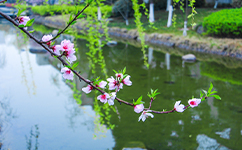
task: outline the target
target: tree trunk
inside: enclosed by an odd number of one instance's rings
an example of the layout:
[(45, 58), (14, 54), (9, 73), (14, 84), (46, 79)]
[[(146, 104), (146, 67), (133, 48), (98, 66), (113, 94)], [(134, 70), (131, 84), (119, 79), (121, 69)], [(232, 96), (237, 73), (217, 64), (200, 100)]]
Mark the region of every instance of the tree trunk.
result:
[(169, 7), (171, 4), (171, 0), (167, 0), (167, 6), (166, 11), (169, 11)]
[(98, 19), (100, 22), (101, 18), (101, 10), (99, 6), (98, 8)]
[(156, 21), (155, 20), (154, 15), (154, 5), (153, 0), (151, 0), (150, 3), (149, 17), (149, 21), (152, 22)]
[(172, 24), (172, 16), (173, 8), (171, 4), (169, 7), (169, 11), (168, 18), (167, 27), (170, 27)]

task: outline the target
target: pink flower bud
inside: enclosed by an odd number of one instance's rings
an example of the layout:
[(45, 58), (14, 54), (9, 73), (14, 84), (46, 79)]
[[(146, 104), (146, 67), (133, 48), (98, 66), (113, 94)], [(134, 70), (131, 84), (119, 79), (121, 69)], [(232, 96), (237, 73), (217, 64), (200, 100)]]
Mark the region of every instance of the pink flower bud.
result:
[(139, 113), (143, 111), (144, 109), (144, 105), (142, 104), (138, 104), (140, 105), (135, 105), (134, 107), (134, 111), (137, 113)]

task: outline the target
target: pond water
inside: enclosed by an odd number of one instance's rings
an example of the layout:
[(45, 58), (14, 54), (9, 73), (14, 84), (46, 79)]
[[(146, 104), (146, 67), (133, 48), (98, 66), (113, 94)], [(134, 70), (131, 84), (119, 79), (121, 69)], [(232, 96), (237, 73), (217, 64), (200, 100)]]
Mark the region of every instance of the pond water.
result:
[[(147, 108), (149, 104), (147, 94), (151, 89), (159, 89), (160, 94), (152, 104), (153, 110), (173, 109), (174, 103), (180, 99), (185, 105), (191, 96), (198, 97), (201, 89), (208, 89), (211, 81), (222, 99), (221, 101), (211, 98), (201, 103), (198, 107), (187, 110), (183, 113), (176, 113), (160, 115), (155, 114), (153, 119), (149, 118), (144, 122), (137, 122), (140, 114), (136, 114), (131, 107), (116, 102), (114, 107), (105, 107), (94, 99), (98, 93), (85, 94), (77, 91), (87, 84), (75, 80), (75, 84), (64, 81), (60, 72), (61, 64), (53, 59), (47, 54), (37, 54), (29, 52), (36, 45), (31, 41), (27, 41), (27, 45), (23, 43), (23, 37), (17, 35), (16, 29), (3, 21), (0, 27), (0, 76), (0, 141), (2, 149), (20, 150), (25, 149), (55, 150), (104, 149), (121, 149), (131, 147), (137, 147), (149, 149), (198, 149), (202, 148), (223, 149), (241, 149), (242, 133), (242, 66), (240, 60), (234, 65), (224, 65), (231, 61), (221, 57), (218, 61), (204, 59), (193, 63), (183, 63), (180, 55), (165, 53), (163, 51), (174, 51), (165, 47), (160, 50), (150, 47), (147, 53), (150, 66), (148, 70), (144, 65), (140, 48), (121, 43), (114, 47), (104, 46), (103, 51), (106, 72), (109, 77), (114, 75), (113, 69), (118, 70), (123, 69), (126, 65), (127, 73), (131, 75), (132, 87), (126, 87), (118, 93), (118, 97), (130, 102), (142, 95)], [(80, 62), (77, 69), (81, 71), (82, 75), (90, 79), (100, 76), (105, 77), (99, 64), (95, 63), (95, 75), (90, 68), (90, 58), (85, 54), (89, 51), (85, 40), (65, 36), (74, 40), (79, 50), (78, 58)], [(80, 97), (82, 103), (73, 97)], [(115, 124), (113, 130), (108, 128)], [(99, 123), (104, 119), (104, 124)], [(37, 36), (42, 37), (41, 32)]]

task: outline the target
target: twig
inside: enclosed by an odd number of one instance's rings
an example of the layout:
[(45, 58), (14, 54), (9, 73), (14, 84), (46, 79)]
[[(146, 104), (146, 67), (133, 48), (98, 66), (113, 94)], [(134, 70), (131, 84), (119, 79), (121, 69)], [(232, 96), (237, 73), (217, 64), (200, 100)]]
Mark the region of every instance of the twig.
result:
[[(0, 15), (2, 16), (9, 21), (15, 26), (21, 30), (37, 43), (43, 47), (45, 49), (53, 56), (57, 56), (57, 60), (58, 58), (62, 63), (64, 66), (68, 66), (68, 63), (61, 57), (57, 55), (49, 48), (43, 43), (37, 39), (31, 34), (26, 30), (23, 28), (19, 27), (18, 23), (16, 22), (11, 18), (7, 15), (3, 13), (0, 10)], [(97, 90), (103, 94), (106, 92), (100, 89), (91, 82), (83, 77), (76, 71), (71, 68), (69, 69), (78, 77), (80, 81), (82, 80), (86, 83), (93, 87), (93, 88)], [(160, 114), (166, 114), (170, 113), (175, 112), (175, 109), (173, 109), (169, 111), (159, 111), (151, 110), (149, 111), (155, 113)], [(135, 105), (132, 103), (130, 103), (119, 98), (115, 97), (115, 98), (118, 102), (123, 103), (125, 104), (133, 107)], [(148, 109), (146, 108), (143, 110), (149, 110), (151, 106), (152, 101), (151, 99), (150, 106)], [(190, 106), (188, 105), (183, 109), (186, 109)], [(54, 40), (56, 38), (55, 36)]]
[(148, 109), (150, 110), (152, 103), (154, 100), (152, 96), (151, 98), (150, 105)]
[[(0, 15), (1, 15), (6, 19), (16, 26), (18, 28), (28, 35), (28, 36), (45, 49), (52, 55), (55, 56), (57, 56), (57, 60), (58, 58), (62, 63), (63, 65), (68, 66), (68, 64), (62, 57), (58, 57), (58, 55), (57, 55), (50, 49), (43, 43), (38, 40), (26, 30), (24, 28), (20, 28), (16, 22), (8, 16), (0, 11)], [(77, 75), (80, 80), (82, 80), (91, 86), (95, 89), (99, 91), (103, 94), (106, 92), (100, 89), (94, 85), (88, 80), (84, 78), (76, 71), (71, 68), (70, 69), (75, 75)], [(115, 99), (118, 101), (131, 106), (134, 106), (134, 104), (127, 102), (116, 97)]]
[(42, 43), (47, 43), (54, 40), (63, 33), (66, 31), (64, 30), (67, 30), (71, 24), (75, 21), (76, 21), (78, 16), (83, 13), (83, 11), (91, 4), (88, 3), (81, 11), (77, 13), (77, 15), (71, 20), (73, 21), (70, 21), (66, 27), (60, 32), (58, 32), (58, 34), (54, 37), (48, 41)]

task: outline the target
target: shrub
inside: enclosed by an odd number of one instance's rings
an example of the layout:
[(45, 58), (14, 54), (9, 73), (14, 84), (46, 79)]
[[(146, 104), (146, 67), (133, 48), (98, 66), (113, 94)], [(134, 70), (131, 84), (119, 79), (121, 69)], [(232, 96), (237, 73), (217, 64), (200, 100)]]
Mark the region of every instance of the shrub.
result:
[(212, 13), (212, 14), (207, 17), (204, 18), (203, 26), (207, 34), (225, 37), (242, 37), (242, 19), (241, 21), (242, 15), (242, 8), (238, 9), (238, 8), (234, 9), (224, 9), (220, 11)]
[[(71, 5), (68, 5), (62, 4), (64, 5), (48, 5), (34, 6), (30, 9), (34, 12), (32, 13), (38, 14), (42, 16), (47, 16), (57, 14), (68, 14), (72, 12), (76, 12), (76, 9), (81, 10), (86, 6), (82, 5), (75, 6)], [(103, 12), (107, 12), (107, 15), (110, 16), (112, 12), (112, 6), (106, 5), (105, 5), (101, 7), (101, 11)], [(89, 6), (85, 11), (84, 13), (88, 15), (89, 14), (94, 13), (92, 12), (97, 13), (98, 8), (97, 7)]]

